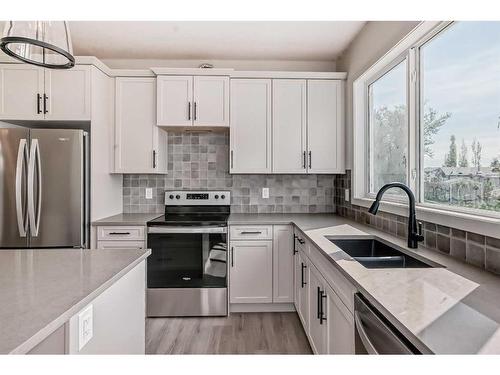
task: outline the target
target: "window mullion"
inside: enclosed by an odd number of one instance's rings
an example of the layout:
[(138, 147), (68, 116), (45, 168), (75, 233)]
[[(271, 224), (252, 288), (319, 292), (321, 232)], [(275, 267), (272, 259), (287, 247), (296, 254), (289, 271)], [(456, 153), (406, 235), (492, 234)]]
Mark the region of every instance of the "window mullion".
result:
[(408, 184), (417, 197), (419, 197), (418, 181), (419, 179), (418, 167), (419, 149), (420, 140), (418, 128), (418, 86), (417, 63), (416, 48), (411, 48), (408, 53), (408, 75), (407, 79), (408, 85), (408, 137)]

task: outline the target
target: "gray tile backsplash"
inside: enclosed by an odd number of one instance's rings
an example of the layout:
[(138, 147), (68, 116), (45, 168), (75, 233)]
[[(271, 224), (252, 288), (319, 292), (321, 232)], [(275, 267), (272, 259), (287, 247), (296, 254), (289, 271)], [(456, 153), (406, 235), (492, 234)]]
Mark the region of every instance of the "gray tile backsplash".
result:
[[(169, 132), (168, 141), (168, 175), (124, 175), (123, 186), (123, 212), (161, 213), (164, 209), (164, 191), (173, 189), (180, 190), (230, 190), (232, 194), (231, 203), (231, 211), (237, 213), (283, 213), (334, 212), (333, 194), (335, 175), (230, 175), (228, 171), (229, 137), (228, 132)], [(262, 187), (268, 187), (270, 191), (269, 199), (262, 199)], [(145, 190), (148, 187), (153, 189), (153, 199), (145, 199)]]

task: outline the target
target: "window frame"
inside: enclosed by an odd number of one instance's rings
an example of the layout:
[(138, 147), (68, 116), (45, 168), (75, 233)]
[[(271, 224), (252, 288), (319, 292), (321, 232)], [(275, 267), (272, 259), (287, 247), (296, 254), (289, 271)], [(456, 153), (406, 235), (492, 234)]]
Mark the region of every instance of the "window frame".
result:
[[(452, 26), (454, 22), (425, 21), (420, 23), (417, 27), (353, 82), (353, 142), (352, 203), (364, 207), (369, 207), (375, 198), (375, 194), (370, 193), (369, 178), (370, 169), (369, 152), (369, 138), (370, 134), (369, 123), (370, 100), (368, 90), (370, 85), (383, 76), (407, 58), (407, 91), (408, 139), (407, 182), (416, 197), (416, 205), (417, 215), (419, 219), (495, 237), (499, 237), (500, 229), (500, 212), (460, 207), (428, 202), (424, 202), (423, 151), (423, 129), (420, 125), (422, 93), (420, 49), (433, 39)], [(392, 194), (386, 194), (380, 206), (381, 211), (407, 216), (407, 198)]]

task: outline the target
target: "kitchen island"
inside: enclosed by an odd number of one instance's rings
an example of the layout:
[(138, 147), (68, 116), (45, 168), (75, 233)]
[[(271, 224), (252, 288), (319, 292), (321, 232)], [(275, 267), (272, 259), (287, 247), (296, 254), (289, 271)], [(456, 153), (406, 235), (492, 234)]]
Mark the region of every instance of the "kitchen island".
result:
[(18, 250), (0, 250), (0, 354), (23, 354), (27, 353), (54, 354), (144, 354), (145, 298), (145, 261), (151, 250), (125, 250), (33, 249), (20, 249)]

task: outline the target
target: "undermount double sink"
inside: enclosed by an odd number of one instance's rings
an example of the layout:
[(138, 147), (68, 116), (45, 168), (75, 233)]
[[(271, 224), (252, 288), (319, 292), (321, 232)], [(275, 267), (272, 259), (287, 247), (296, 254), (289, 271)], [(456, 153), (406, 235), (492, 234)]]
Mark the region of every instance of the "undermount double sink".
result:
[(397, 249), (382, 242), (375, 239), (328, 239), (355, 260), (367, 268), (434, 268), (440, 266), (424, 262)]

